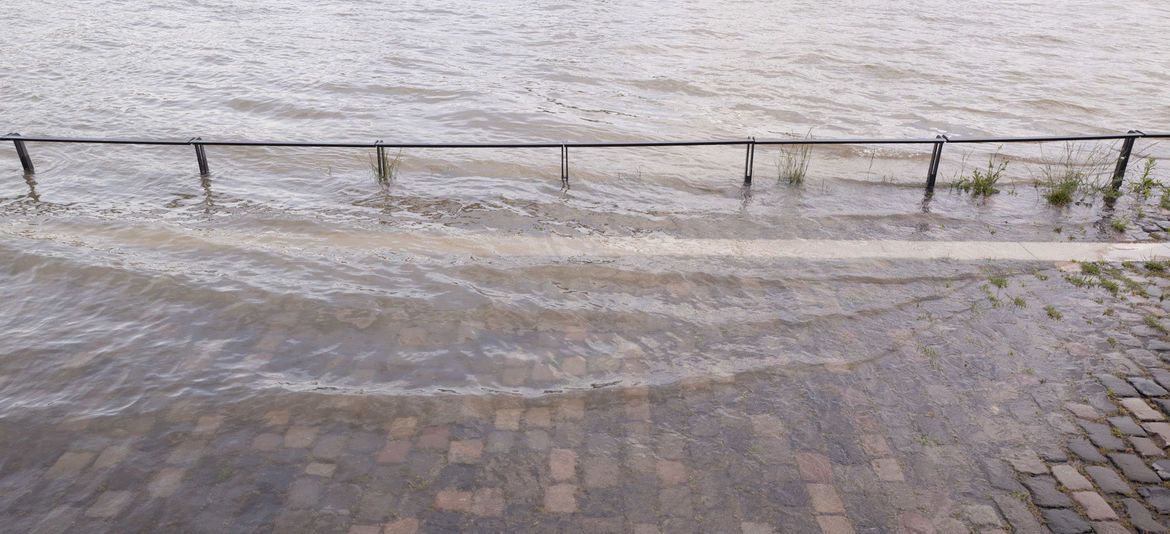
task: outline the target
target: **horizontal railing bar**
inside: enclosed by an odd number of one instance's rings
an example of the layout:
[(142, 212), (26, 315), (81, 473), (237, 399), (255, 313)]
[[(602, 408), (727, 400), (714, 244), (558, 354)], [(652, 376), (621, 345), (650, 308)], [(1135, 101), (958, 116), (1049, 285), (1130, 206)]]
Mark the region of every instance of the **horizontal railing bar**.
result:
[(72, 138), (50, 137), (34, 137), (12, 136), (4, 135), (6, 136), (0, 136), (0, 140), (13, 141), (63, 143), (98, 144), (118, 144), (141, 145), (180, 145), (184, 146), (191, 143), (187, 141), (173, 140), (118, 139), (112, 138)]
[[(96, 144), (238, 146), (261, 147), (342, 148), (404, 148), (427, 149), (526, 148), (561, 148), (656, 147), (754, 145), (809, 145), (934, 144), (941, 141), (936, 138), (919, 138), (891, 139), (887, 138), (823, 139), (798, 138), (790, 139), (744, 139), (616, 142), (592, 142), (470, 143), (370, 143), (270, 141), (123, 139), (115, 138), (37, 137), (13, 136), (0, 136), (0, 141)], [(1133, 133), (1071, 136), (996, 137), (948, 138), (947, 143), (1001, 143), (1117, 140), (1131, 138), (1170, 138), (1170, 133), (1157, 133), (1151, 134)]]

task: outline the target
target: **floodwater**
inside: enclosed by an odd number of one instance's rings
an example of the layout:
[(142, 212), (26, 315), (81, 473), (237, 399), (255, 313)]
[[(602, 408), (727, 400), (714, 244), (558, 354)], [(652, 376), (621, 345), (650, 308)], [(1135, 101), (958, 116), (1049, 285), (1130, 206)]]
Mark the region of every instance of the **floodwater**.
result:
[[(571, 151), (569, 189), (560, 187), (556, 150), (403, 150), (396, 179), (380, 184), (369, 169), (373, 151), (208, 147), (212, 175), (201, 179), (189, 147), (29, 144), (37, 174), (24, 177), (10, 143), (0, 154), (0, 418), (56, 421), (151, 413), (182, 397), (209, 404), (258, 402), (294, 391), (388, 396), (511, 393), (530, 396), (730, 374), (745, 370), (866, 360), (896, 350), (898, 341), (881, 333), (914, 317), (944, 284), (975, 284), (986, 275), (972, 266), (628, 255), (610, 259), (556, 250), (543, 255), (473, 254), (443, 248), (443, 237), (565, 236), (587, 238), (770, 238), (945, 240), (1130, 240), (1145, 235), (1110, 230), (1113, 209), (1092, 198), (1065, 210), (1047, 206), (1034, 185), (1046, 160), (1063, 147), (1011, 147), (1003, 194), (978, 202), (945, 186), (988, 154), (949, 147), (938, 193), (924, 203), (925, 148), (816, 148), (802, 187), (778, 180), (779, 149), (760, 147), (751, 190), (742, 187), (743, 147)], [(812, 135), (820, 137), (1087, 134), (1170, 128), (1170, 73), (1166, 60), (1170, 7), (1165, 2), (696, 2), (285, 2), (48, 3), (14, 0), (0, 14), (0, 128), (28, 135), (311, 141), (479, 142), (668, 140)], [(417, 240), (411, 251), (369, 246), (388, 238)], [(1137, 154), (1158, 156), (1158, 144), (1139, 141)], [(1133, 215), (1138, 205), (1125, 196), (1117, 208)]]

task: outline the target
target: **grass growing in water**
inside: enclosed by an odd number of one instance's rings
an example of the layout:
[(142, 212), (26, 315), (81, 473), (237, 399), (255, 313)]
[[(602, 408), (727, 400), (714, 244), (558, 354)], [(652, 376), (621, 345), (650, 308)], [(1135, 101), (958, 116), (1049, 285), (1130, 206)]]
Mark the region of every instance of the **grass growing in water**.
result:
[(1000, 157), (997, 164), (998, 153), (989, 156), (987, 170), (975, 168), (970, 175), (961, 177), (958, 181), (953, 184), (954, 188), (980, 196), (989, 196), (1000, 191), (995, 186), (1009, 162)]
[(1074, 142), (1067, 142), (1064, 147), (1063, 154), (1057, 161), (1045, 163), (1042, 169), (1045, 191), (1043, 196), (1053, 206), (1067, 206), (1091, 193), (1105, 190), (1097, 181), (1102, 175), (1108, 172), (1109, 157), (1102, 145), (1093, 145), (1089, 147), (1078, 147)]
[[(778, 179), (792, 185), (801, 185), (806, 177), (811, 153), (812, 145), (808, 144), (795, 144), (791, 145), (780, 145), (780, 154), (778, 163), (779, 173)], [(811, 139), (811, 130), (803, 138)], [(800, 138), (794, 134), (787, 134), (794, 139)]]
[(1165, 202), (1166, 196), (1166, 187), (1153, 177), (1153, 172), (1156, 166), (1156, 160), (1152, 158), (1148, 158), (1144, 163), (1141, 177), (1132, 186), (1132, 191), (1142, 198), (1147, 198), (1151, 195), (1154, 188), (1160, 186), (1163, 190), (1163, 202)]
[(369, 162), (370, 168), (379, 184), (387, 184), (395, 180), (401, 163), (401, 150), (392, 158), (386, 161), (384, 165), (380, 168), (378, 163), (377, 156), (373, 157)]

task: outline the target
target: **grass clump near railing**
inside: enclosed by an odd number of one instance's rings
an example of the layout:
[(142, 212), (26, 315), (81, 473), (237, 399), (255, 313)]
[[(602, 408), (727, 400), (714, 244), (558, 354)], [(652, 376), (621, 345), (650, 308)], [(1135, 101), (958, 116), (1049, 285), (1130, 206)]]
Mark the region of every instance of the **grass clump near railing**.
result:
[(987, 169), (983, 170), (978, 168), (974, 169), (970, 175), (963, 176), (953, 184), (953, 187), (966, 193), (970, 193), (976, 196), (988, 196), (1001, 192), (996, 186), (1008, 164), (1007, 160), (999, 157), (997, 153), (989, 156)]
[(401, 162), (401, 149), (392, 159), (385, 160), (380, 167), (377, 156), (371, 159), (369, 163), (371, 169), (377, 181), (381, 184), (388, 184), (396, 179)]
[(1144, 162), (1141, 177), (1131, 186), (1133, 192), (1138, 196), (1144, 199), (1150, 197), (1155, 187), (1163, 189), (1163, 201), (1167, 198), (1166, 194), (1167, 188), (1153, 176), (1153, 172), (1156, 166), (1156, 159), (1149, 158)]
[(1046, 162), (1042, 167), (1044, 194), (1044, 198), (1053, 206), (1067, 206), (1097, 192), (1102, 192), (1115, 198), (1116, 194), (1109, 185), (1101, 186), (1100, 177), (1108, 173), (1110, 160), (1102, 146), (1080, 147), (1070, 142), (1065, 144), (1062, 156), (1054, 162)]
[[(779, 174), (778, 179), (792, 185), (801, 185), (806, 178), (812, 146), (808, 144), (793, 144), (791, 145), (780, 145), (780, 154), (778, 164)], [(804, 139), (811, 139), (811, 129), (804, 137)], [(787, 136), (797, 139), (800, 137), (792, 133)]]

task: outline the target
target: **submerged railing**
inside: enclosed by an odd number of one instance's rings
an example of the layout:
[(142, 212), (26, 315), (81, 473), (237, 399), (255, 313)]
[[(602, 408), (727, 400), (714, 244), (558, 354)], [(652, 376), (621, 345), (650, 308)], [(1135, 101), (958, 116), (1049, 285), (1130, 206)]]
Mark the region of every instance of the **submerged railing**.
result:
[(569, 182), (568, 152), (570, 148), (621, 148), (644, 147), (719, 146), (745, 146), (744, 186), (750, 186), (752, 181), (755, 147), (759, 145), (851, 145), (906, 144), (932, 145), (932, 152), (925, 185), (927, 192), (933, 191), (944, 145), (949, 144), (1067, 142), (1123, 140), (1114, 171), (1112, 187), (1120, 190), (1135, 140), (1139, 138), (1170, 138), (1170, 133), (1148, 134), (1138, 130), (1131, 130), (1124, 134), (1068, 136), (1002, 137), (951, 138), (944, 134), (933, 138), (881, 139), (823, 139), (803, 138), (781, 139), (758, 139), (754, 137), (742, 139), (681, 141), (591, 142), (533, 143), (386, 143), (380, 140), (369, 143), (252, 141), (214, 141), (195, 137), (185, 141), (177, 140), (50, 137), (25, 137), (15, 132), (0, 137), (0, 141), (13, 142), (25, 173), (31, 174), (36, 172), (26, 143), (63, 143), (190, 146), (194, 148), (200, 175), (210, 174), (205, 147), (211, 146), (284, 147), (319, 148), (375, 148), (379, 176), (384, 175), (389, 168), (385, 153), (386, 148), (408, 149), (522, 149), (555, 148), (560, 150), (562, 185), (567, 186)]

